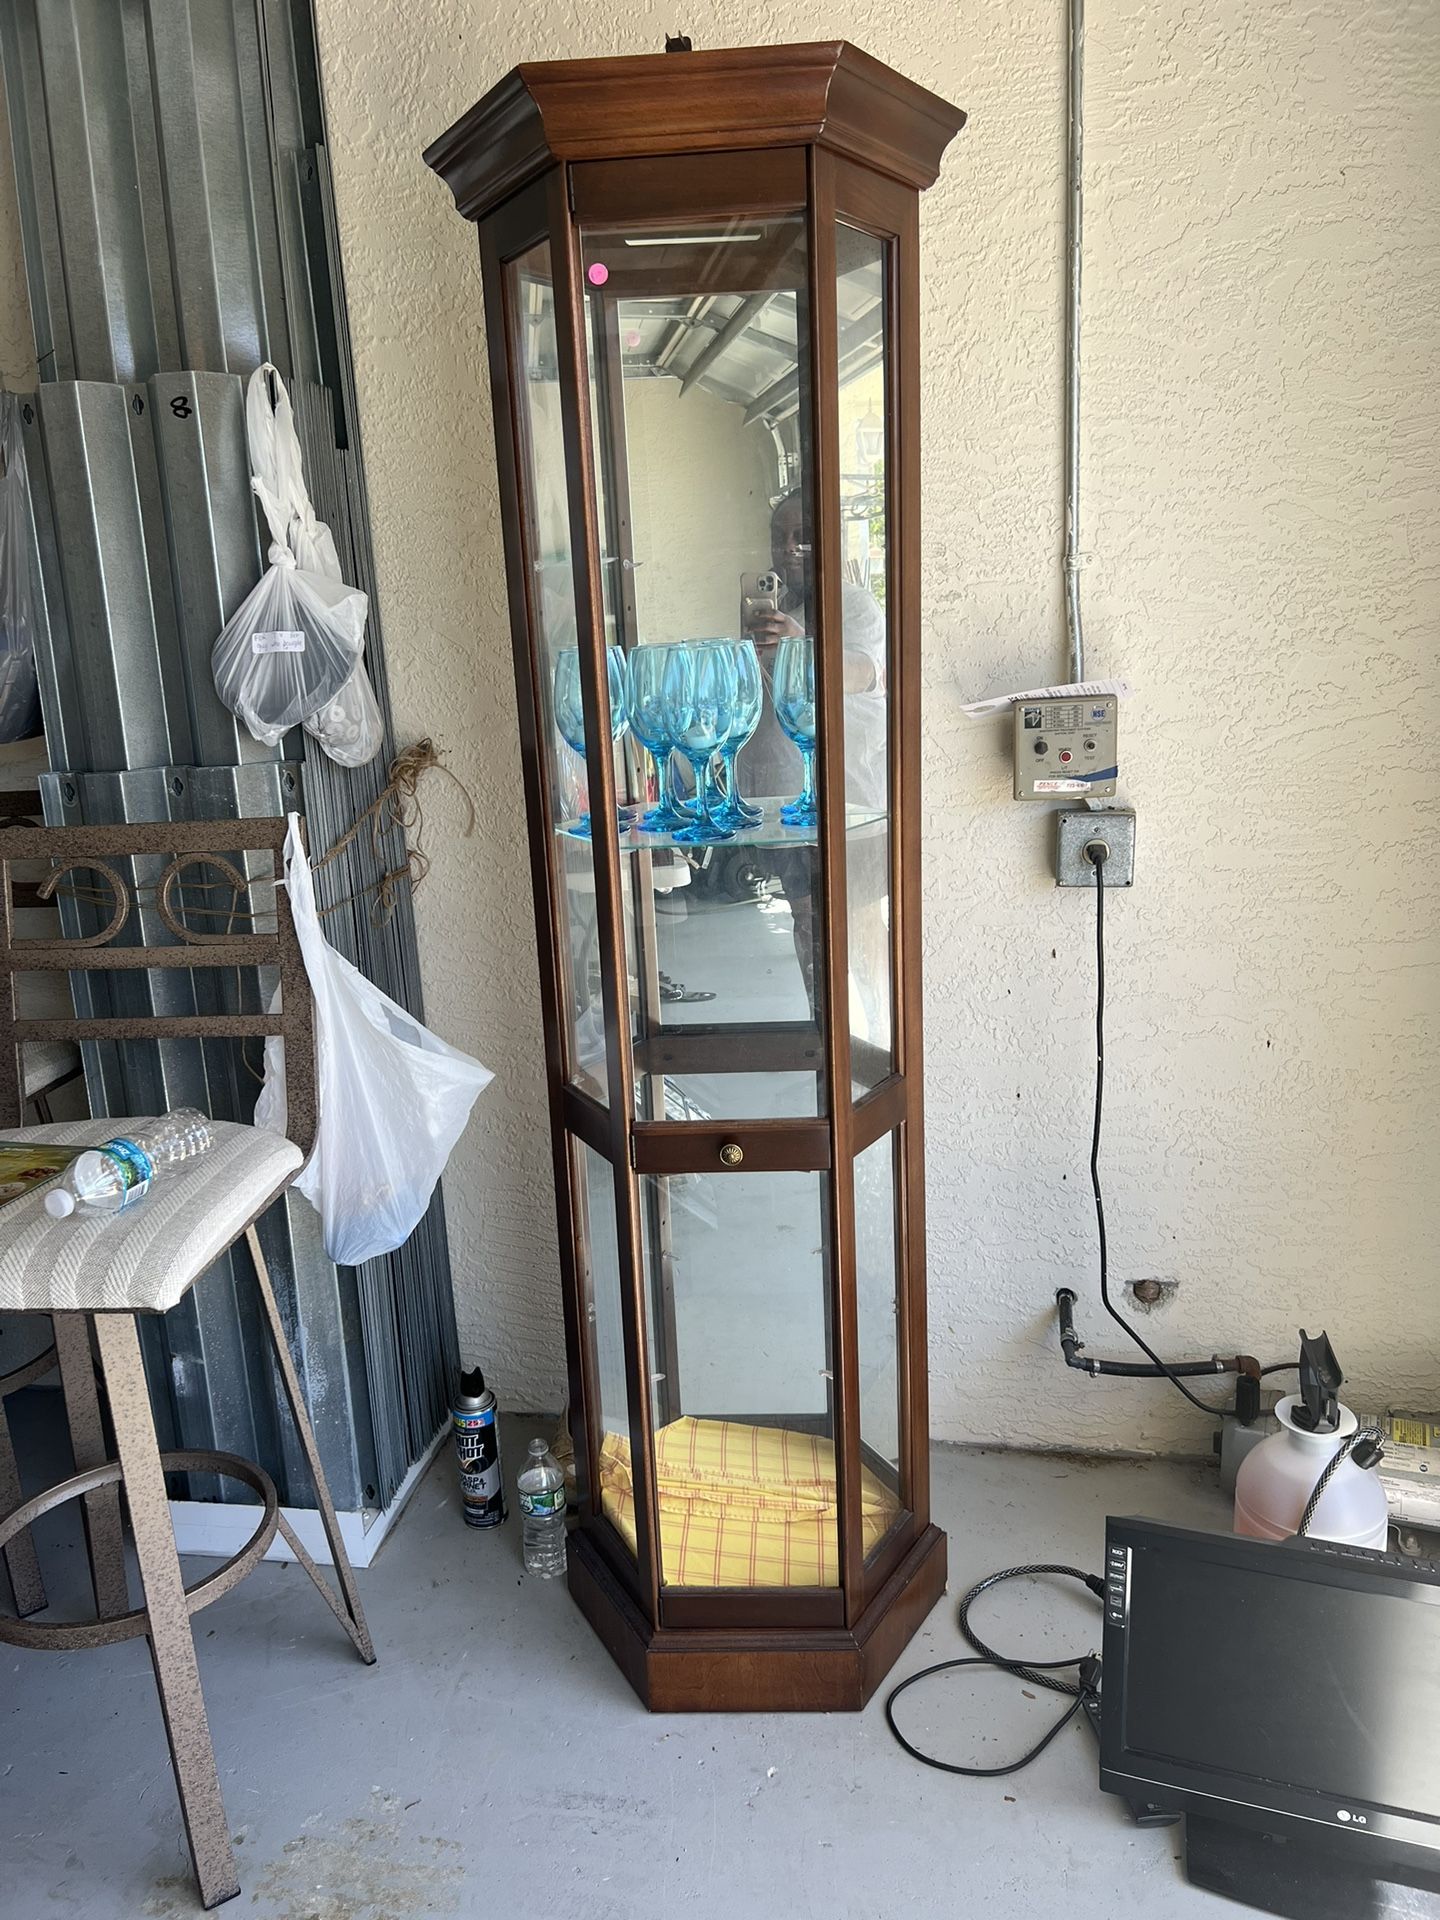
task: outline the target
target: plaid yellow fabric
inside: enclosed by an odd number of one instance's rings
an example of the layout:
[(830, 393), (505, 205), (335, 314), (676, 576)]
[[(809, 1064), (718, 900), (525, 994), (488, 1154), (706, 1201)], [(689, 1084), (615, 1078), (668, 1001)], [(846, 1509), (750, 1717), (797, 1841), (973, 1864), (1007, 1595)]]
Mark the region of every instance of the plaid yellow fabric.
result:
[[(804, 1432), (686, 1416), (657, 1431), (656, 1451), (663, 1578), (666, 1584), (691, 1587), (764, 1587), (835, 1586), (839, 1580), (834, 1449), (828, 1440)], [(600, 1448), (602, 1509), (634, 1552), (637, 1543), (629, 1438), (608, 1432)], [(898, 1517), (897, 1499), (867, 1470), (862, 1469), (862, 1525), (865, 1552), (877, 1545)]]

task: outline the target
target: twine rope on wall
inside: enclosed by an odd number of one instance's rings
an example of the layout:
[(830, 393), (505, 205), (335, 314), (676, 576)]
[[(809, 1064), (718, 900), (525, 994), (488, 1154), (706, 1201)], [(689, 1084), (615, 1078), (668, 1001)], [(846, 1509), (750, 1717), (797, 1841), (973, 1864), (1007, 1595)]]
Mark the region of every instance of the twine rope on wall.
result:
[(370, 891), (377, 895), (372, 912), (376, 925), (383, 925), (395, 909), (397, 885), (408, 879), (413, 895), (430, 872), (431, 859), (424, 846), (424, 811), (418, 794), (421, 781), (428, 772), (442, 773), (457, 787), (466, 804), (467, 816), (463, 832), (467, 838), (473, 834), (477, 820), (474, 798), (463, 781), (449, 768), (428, 736), (402, 752), (390, 763), (385, 788), (323, 855), (311, 862), (313, 872), (336, 860), (353, 842), (368, 820), (376, 857), (383, 857), (382, 836), (392, 828), (400, 833), (406, 849), (404, 862), (386, 871), (377, 882), (321, 909), (322, 916)]

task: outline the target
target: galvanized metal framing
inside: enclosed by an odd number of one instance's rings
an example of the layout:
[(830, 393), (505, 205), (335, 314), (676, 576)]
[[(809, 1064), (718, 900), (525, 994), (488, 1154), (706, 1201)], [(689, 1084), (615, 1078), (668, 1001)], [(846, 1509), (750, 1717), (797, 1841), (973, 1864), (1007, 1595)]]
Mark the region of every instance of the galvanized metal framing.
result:
[[(392, 737), (310, 0), (0, 0), (0, 30), (42, 386), (26, 418), (43, 597), (42, 702), (53, 773), (41, 782), (50, 825), (209, 820), (303, 810), (315, 852), (328, 847), (383, 790)], [(263, 560), (244, 443), (243, 376), (266, 358), (288, 375), (317, 511), (332, 525), (347, 577), (372, 595), (367, 664), (385, 720), (387, 748), (367, 769), (340, 769), (298, 730), (274, 748), (261, 747), (215, 697), (208, 655), (221, 626), (257, 580)], [(283, 1318), (300, 1356), (330, 1483), (342, 1508), (383, 1506), (443, 1422), (458, 1358), (443, 1215), (439, 1195), (404, 1249), (354, 1270), (326, 1260), (315, 1214), (301, 1198), (274, 1208), (260, 1228)], [(265, 1463), (291, 1506), (312, 1500), (312, 1480), (269, 1375), (245, 1256), (233, 1254), (142, 1340), (164, 1446), (233, 1451)], [(87, 1042), (83, 1050), (93, 1112), (144, 1112), (192, 1102), (219, 1117), (249, 1119), (258, 1085), (259, 1048), (172, 1041), (156, 1044)], [(424, 1016), (410, 899), (404, 888), (384, 925), (372, 916), (374, 882), (405, 860), (403, 834), (387, 824), (315, 875), (328, 936), (339, 951), (418, 1016)], [(73, 976), (77, 1014), (255, 1014), (269, 998), (265, 975), (239, 968), (225, 976), (134, 972)], [(203, 1478), (190, 1487), (199, 1498), (249, 1499), (247, 1489)], [(65, 931), (94, 930), (93, 913), (73, 901), (61, 909)], [(151, 943), (160, 924), (147, 904), (126, 937)], [(139, 861), (124, 870), (141, 883), (154, 875)]]
[(276, 341), (288, 371), (286, 299), (256, 0), (7, 0), (0, 12), (0, 51), (5, 59), (38, 356), (46, 379), (133, 382), (164, 368), (189, 366), (247, 373)]

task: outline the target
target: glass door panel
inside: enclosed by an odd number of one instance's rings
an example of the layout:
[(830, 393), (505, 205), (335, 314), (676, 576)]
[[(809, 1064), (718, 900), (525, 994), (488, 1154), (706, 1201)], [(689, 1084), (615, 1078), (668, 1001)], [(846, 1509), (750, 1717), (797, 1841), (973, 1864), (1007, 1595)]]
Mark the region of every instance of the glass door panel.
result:
[(573, 1083), (602, 1102), (607, 1096), (594, 861), (589, 835), (566, 830), (589, 813), (584, 728), (579, 712), (577, 626), (556, 343), (554, 295), (549, 242), (543, 242), (504, 267), (511, 364), (516, 374), (518, 455), (527, 596), (537, 678), (537, 746), (552, 843), (567, 1074)]
[(815, 717), (806, 703), (813, 589), (810, 566), (806, 251), (803, 221), (789, 217), (586, 230), (583, 250), (607, 632), (625, 649), (630, 696), (627, 762), (637, 817), (621, 838), (639, 1115), (651, 1119), (813, 1116), (824, 1110), (817, 812), (799, 806)]
[[(651, 1366), (657, 1381), (655, 1451), (664, 1583), (673, 1587), (813, 1587), (839, 1584), (829, 1294), (827, 1175), (812, 1173), (643, 1176), (640, 1181), (644, 1252), (652, 1305)], [(877, 1485), (876, 1501), (893, 1502)]]

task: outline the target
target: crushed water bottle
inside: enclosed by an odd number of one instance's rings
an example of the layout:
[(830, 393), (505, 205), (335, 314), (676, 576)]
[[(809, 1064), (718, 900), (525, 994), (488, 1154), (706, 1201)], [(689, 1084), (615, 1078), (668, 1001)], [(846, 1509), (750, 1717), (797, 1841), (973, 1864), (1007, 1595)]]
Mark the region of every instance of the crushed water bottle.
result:
[(211, 1145), (210, 1121), (196, 1109), (180, 1109), (139, 1126), (129, 1135), (118, 1137), (80, 1154), (46, 1196), (45, 1209), (53, 1218), (65, 1218), (77, 1211), (104, 1214), (117, 1212), (145, 1197), (159, 1170), (197, 1156)]
[(563, 1472), (541, 1437), (530, 1441), (527, 1461), (518, 1478), (517, 1489), (523, 1521), (523, 1551), (526, 1572), (545, 1579), (563, 1576), (566, 1570), (566, 1498)]

